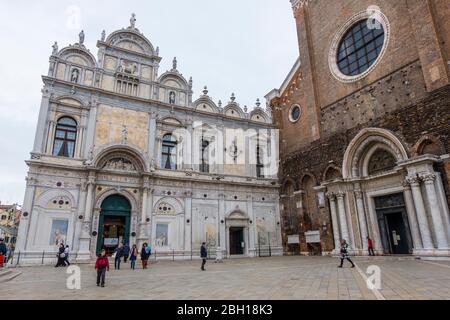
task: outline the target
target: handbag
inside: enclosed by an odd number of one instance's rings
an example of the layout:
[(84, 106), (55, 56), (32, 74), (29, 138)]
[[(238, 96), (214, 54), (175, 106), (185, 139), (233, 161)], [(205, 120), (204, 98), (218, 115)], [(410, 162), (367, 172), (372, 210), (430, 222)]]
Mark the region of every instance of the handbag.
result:
[(61, 258), (65, 258), (65, 253), (61, 253), (60, 256)]
[(114, 260), (116, 256), (116, 252), (115, 251), (112, 255), (112, 257)]

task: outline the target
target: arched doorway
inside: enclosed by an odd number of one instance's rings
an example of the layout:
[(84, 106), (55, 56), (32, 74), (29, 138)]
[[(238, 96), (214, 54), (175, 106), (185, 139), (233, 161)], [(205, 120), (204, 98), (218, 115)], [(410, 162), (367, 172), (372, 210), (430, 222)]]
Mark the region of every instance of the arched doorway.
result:
[(109, 255), (119, 243), (129, 243), (131, 208), (130, 203), (126, 197), (116, 194), (108, 197), (102, 202), (99, 223), (97, 246), (97, 253), (99, 253), (101, 249), (105, 249)]

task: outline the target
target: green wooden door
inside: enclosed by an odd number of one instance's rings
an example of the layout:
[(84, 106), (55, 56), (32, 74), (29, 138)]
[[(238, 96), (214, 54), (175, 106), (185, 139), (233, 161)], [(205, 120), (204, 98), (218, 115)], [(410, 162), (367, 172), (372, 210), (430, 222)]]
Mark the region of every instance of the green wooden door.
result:
[(101, 206), (101, 211), (99, 219), (97, 246), (96, 250), (97, 254), (101, 251), (103, 244), (103, 233), (105, 221), (105, 218), (120, 218), (124, 220), (125, 230), (123, 240), (124, 243), (129, 243), (130, 229), (131, 206), (129, 202), (125, 197), (118, 195), (112, 195), (104, 200)]

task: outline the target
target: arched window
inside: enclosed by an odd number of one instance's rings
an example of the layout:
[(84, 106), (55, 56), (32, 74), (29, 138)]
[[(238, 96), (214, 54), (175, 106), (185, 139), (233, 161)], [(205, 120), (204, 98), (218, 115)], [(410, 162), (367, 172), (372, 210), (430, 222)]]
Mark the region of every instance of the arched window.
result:
[(177, 149), (177, 141), (175, 137), (171, 134), (167, 134), (163, 136), (162, 149), (161, 167), (165, 169), (174, 170), (178, 169), (177, 168), (177, 155), (176, 157)]
[(63, 117), (58, 120), (54, 140), (53, 151), (53, 155), (57, 156), (74, 158), (75, 147), (77, 131), (77, 124), (75, 120), (69, 117)]
[(204, 137), (202, 137), (201, 144), (201, 156), (200, 171), (204, 173), (209, 173), (209, 143), (210, 145), (209, 141), (204, 139)]

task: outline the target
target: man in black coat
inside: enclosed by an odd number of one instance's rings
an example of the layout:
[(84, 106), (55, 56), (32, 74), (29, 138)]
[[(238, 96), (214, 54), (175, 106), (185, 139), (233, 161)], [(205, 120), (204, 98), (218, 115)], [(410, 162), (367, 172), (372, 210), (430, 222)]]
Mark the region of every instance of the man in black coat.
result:
[(205, 269), (204, 267), (206, 263), (207, 255), (206, 243), (204, 241), (201, 246), (200, 255), (202, 259), (202, 263), (201, 268), (202, 271), (205, 271)]

